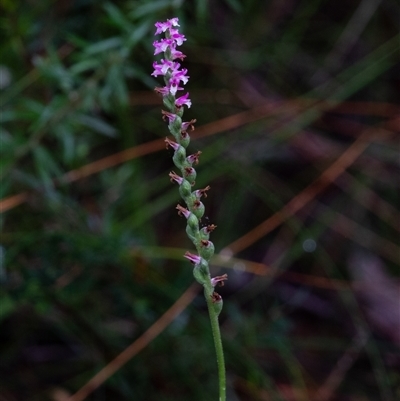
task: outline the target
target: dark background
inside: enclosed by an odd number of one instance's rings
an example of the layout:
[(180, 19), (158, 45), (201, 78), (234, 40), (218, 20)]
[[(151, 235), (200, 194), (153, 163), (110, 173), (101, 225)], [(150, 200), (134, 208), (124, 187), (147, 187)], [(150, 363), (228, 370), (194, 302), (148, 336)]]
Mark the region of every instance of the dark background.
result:
[[(210, 185), (203, 224), (217, 224), (212, 238), (217, 249), (212, 274), (227, 273), (230, 279), (219, 291), (225, 300), (220, 320), (226, 356), (229, 401), (299, 400), (336, 401), (396, 400), (400, 398), (399, 223), (399, 4), (396, 0), (326, 1), (193, 0), (119, 1), (1, 1), (0, 117), (1, 121), (1, 210), (0, 401), (78, 401), (72, 396), (106, 365), (105, 375), (82, 400), (178, 401), (217, 400), (217, 373), (211, 332), (201, 288), (194, 283), (190, 264), (181, 256), (193, 247), (185, 234), (185, 221), (176, 214), (178, 187), (170, 183), (167, 175), (174, 165), (162, 141), (169, 131), (161, 118), (162, 101), (152, 90), (162, 83), (152, 77), (154, 22), (177, 16), (187, 40), (180, 49), (188, 56), (183, 63), (191, 78), (186, 86), (194, 105), (185, 111), (185, 120), (198, 119), (189, 150), (201, 152), (196, 189)], [(170, 307), (176, 308), (162, 320), (158, 320)], [(123, 364), (114, 359), (125, 350)], [(136, 339), (145, 340), (138, 349)]]

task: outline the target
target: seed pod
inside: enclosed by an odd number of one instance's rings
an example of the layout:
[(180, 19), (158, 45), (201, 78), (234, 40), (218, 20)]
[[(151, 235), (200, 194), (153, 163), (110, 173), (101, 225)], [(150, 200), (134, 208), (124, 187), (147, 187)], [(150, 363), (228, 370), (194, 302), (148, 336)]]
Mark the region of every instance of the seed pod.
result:
[(210, 260), (214, 253), (215, 247), (214, 249), (214, 245), (211, 241), (207, 240), (202, 240), (200, 241), (199, 252), (200, 256), (206, 260)]
[(212, 295), (212, 301), (214, 310), (216, 313), (218, 317), (223, 307), (223, 301), (221, 296), (216, 292), (215, 291)]
[(180, 145), (179, 146), (174, 152), (173, 159), (173, 161), (176, 166), (177, 167), (181, 169), (186, 161), (186, 151), (184, 147)]
[(190, 184), (194, 185), (196, 177), (196, 172), (194, 168), (192, 167), (185, 167), (182, 172), (183, 173), (183, 177), (189, 181), (190, 183)]
[(202, 259), (200, 263), (195, 265), (193, 270), (193, 274), (195, 278), (200, 284), (204, 285), (210, 280), (209, 276), (209, 272), (208, 265), (206, 261)]
[(187, 148), (190, 142), (190, 138), (189, 134), (185, 131), (184, 131), (180, 133), (179, 138), (177, 138), (178, 142), (183, 146), (186, 148)]
[(179, 191), (181, 196), (185, 201), (188, 205), (188, 203), (187, 199), (190, 197), (192, 189), (191, 186), (191, 184), (185, 179), (184, 178), (179, 188)]
[(195, 214), (191, 213), (190, 214), (187, 220), (187, 224), (190, 228), (190, 229), (194, 231), (198, 231), (199, 229), (199, 221)]
[(205, 211), (205, 207), (203, 203), (197, 200), (196, 200), (191, 210), (195, 214), (198, 219), (201, 219), (203, 216)]

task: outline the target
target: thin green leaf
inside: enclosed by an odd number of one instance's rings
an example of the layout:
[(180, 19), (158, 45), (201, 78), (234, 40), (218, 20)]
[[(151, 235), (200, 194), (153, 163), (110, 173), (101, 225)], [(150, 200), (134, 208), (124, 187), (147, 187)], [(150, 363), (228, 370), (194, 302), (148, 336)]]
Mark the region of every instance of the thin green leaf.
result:
[(78, 122), (94, 131), (95, 132), (102, 134), (109, 137), (116, 137), (117, 133), (116, 129), (99, 118), (94, 117), (87, 115), (81, 114), (76, 117)]

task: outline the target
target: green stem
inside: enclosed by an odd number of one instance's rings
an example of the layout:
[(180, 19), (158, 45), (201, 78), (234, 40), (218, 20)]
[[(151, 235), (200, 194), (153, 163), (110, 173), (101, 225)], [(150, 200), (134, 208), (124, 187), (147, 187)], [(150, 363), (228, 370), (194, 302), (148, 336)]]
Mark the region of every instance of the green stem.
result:
[(217, 312), (215, 310), (211, 294), (208, 294), (207, 288), (205, 291), (205, 296), (208, 308), (211, 325), (215, 348), (217, 359), (218, 372), (219, 382), (219, 401), (226, 401), (226, 380), (225, 365), (223, 349), (220, 330)]

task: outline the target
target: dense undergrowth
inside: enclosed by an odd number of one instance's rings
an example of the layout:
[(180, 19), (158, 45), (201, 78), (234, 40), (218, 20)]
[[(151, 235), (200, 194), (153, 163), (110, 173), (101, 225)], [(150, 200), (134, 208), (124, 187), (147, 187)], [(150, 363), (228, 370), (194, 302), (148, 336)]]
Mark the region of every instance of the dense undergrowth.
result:
[[(0, 399), (6, 401), (67, 400), (99, 371), (145, 333), (146, 344), (87, 395), (88, 400), (216, 401), (217, 385), (213, 346), (204, 301), (193, 281), (190, 265), (181, 258), (190, 245), (184, 234), (185, 221), (176, 216), (177, 190), (169, 181), (171, 153), (165, 149), (160, 100), (152, 90), (158, 83), (152, 76), (154, 21), (177, 16), (187, 37), (185, 66), (191, 73), (189, 90), (193, 105), (186, 115), (197, 120), (190, 149), (202, 151), (196, 187), (211, 185), (204, 224), (216, 223), (214, 272), (229, 273), (229, 281), (220, 291), (224, 298), (221, 327), (226, 354), (229, 400), (391, 401), (400, 398), (400, 364), (398, 156), (399, 114), (398, 37), (399, 6), (396, 0), (335, 2), (317, 0), (290, 2), (243, 0), (76, 1), (1, 2), (0, 115), (1, 212)], [(184, 310), (175, 317), (156, 323), (173, 304)], [(155, 323), (161, 333), (154, 339), (145, 331)], [(191, 295), (181, 299), (188, 287)]]

